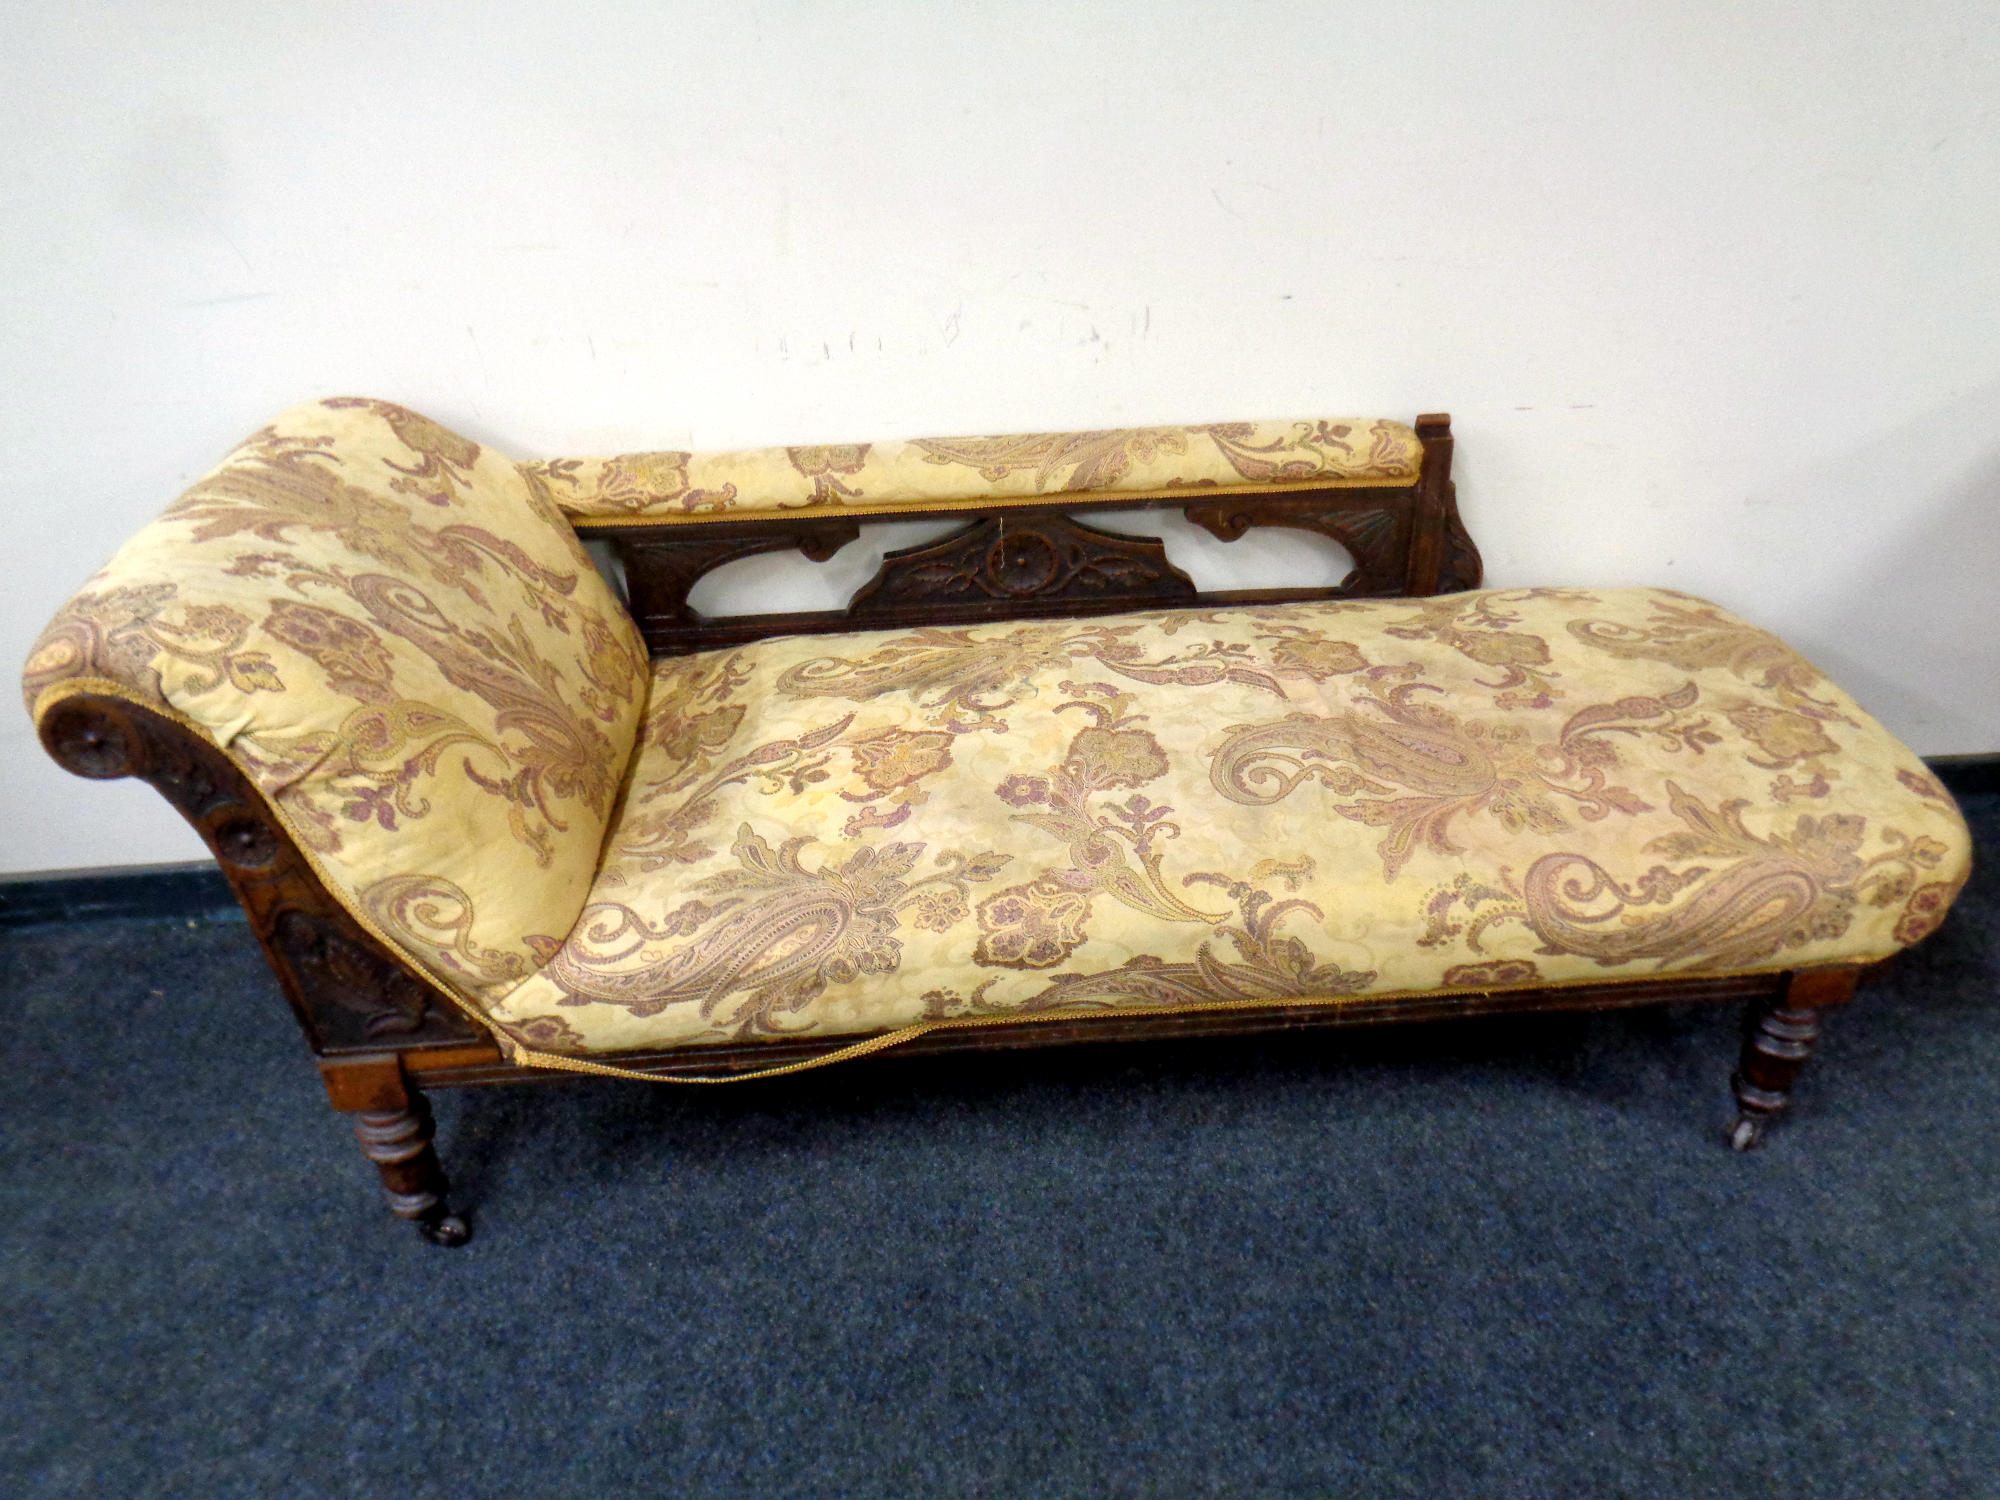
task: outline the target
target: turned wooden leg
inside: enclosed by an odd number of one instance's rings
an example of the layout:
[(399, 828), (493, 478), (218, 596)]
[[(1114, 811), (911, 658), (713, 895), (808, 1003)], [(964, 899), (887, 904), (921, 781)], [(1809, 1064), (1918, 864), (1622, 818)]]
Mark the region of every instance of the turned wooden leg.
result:
[(1859, 971), (1850, 967), (1798, 971), (1790, 975), (1785, 991), (1771, 1000), (1753, 1002), (1746, 1013), (1744, 1043), (1732, 1086), (1740, 1110), (1730, 1136), (1730, 1145), (1740, 1152), (1759, 1147), (1771, 1122), (1787, 1107), (1794, 1082), (1815, 1048), (1821, 1031), (1820, 1011), (1846, 1002), (1853, 995)]
[(377, 1167), (391, 1212), (414, 1223), (420, 1234), (432, 1243), (448, 1246), (463, 1245), (471, 1235), (466, 1219), (448, 1211), (448, 1183), (434, 1147), (434, 1122), (427, 1098), (404, 1079), (399, 1058), (385, 1053), (362, 1056), (321, 1059), (321, 1071), (334, 1107), (353, 1116), (355, 1132), (365, 1154)]
[(433, 1243), (448, 1246), (463, 1245), (470, 1237), (469, 1224), (461, 1217), (447, 1211), (448, 1183), (433, 1145), (434, 1123), (428, 1101), (422, 1093), (411, 1089), (407, 1104), (399, 1109), (358, 1111), (354, 1118), (354, 1130), (366, 1156), (377, 1166), (391, 1213), (415, 1224), (420, 1234)]

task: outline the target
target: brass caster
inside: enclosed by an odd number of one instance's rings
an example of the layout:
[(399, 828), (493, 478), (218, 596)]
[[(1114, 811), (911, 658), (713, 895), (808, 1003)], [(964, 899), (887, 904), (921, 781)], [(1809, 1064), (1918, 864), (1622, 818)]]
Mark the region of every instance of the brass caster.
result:
[(471, 1236), (470, 1225), (464, 1217), (454, 1214), (446, 1214), (415, 1221), (417, 1232), (430, 1243), (446, 1247), (456, 1247), (464, 1245)]
[(1763, 1142), (1768, 1124), (1768, 1119), (1745, 1114), (1739, 1117), (1729, 1137), (1729, 1144), (1736, 1152), (1747, 1152), (1758, 1148)]

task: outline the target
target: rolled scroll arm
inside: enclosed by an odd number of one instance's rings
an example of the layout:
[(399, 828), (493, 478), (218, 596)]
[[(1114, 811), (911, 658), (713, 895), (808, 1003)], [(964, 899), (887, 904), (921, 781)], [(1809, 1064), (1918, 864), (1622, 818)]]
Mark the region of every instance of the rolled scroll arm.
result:
[(149, 783), (176, 807), (207, 843), (248, 917), (315, 1052), (323, 1055), (487, 1040), (486, 1033), (438, 989), (417, 976), (358, 924), (330, 894), (261, 794), (225, 754), (180, 725), (150, 710), (111, 696), (85, 693), (61, 699), (43, 714), (38, 732), (51, 757), (73, 773), (98, 780), (134, 776)]

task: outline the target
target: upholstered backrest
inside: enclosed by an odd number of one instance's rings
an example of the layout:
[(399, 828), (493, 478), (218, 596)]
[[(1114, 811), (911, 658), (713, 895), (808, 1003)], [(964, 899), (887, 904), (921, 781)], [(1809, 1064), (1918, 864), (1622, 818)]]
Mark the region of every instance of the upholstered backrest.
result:
[(981, 508), (1044, 496), (1181, 497), (1217, 489), (1271, 491), (1313, 487), (1409, 485), (1419, 479), (1424, 445), (1411, 426), (1382, 419), (1313, 419), (1114, 429), (703, 452), (669, 450), (523, 464), (579, 527), (685, 522), (809, 509), (921, 511)]
[(170, 715), (214, 742), (264, 791), (337, 898), (454, 989), (493, 998), (516, 985), (568, 931), (584, 901), (643, 706), (647, 659), (635, 629), (560, 515), (510, 461), (390, 403), (344, 397), (298, 407), (256, 434), (142, 531), (65, 607), (35, 646), (25, 674), (26, 699), (37, 718), (73, 693), (111, 694)]

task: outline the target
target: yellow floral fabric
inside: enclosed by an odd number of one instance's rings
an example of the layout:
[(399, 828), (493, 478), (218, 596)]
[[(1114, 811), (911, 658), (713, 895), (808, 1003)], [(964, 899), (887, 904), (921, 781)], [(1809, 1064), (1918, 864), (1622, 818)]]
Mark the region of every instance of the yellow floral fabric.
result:
[(708, 452), (664, 451), (524, 463), (520, 468), (580, 526), (711, 519), (720, 514), (826, 507), (951, 509), (1063, 492), (1142, 496), (1212, 488), (1275, 490), (1318, 485), (1408, 485), (1419, 478), (1423, 448), (1411, 427), (1387, 420), (1323, 419), (1286, 422), (1255, 422)]
[(509, 461), (399, 406), (338, 397), (292, 410), (252, 437), (123, 548), (60, 613), (34, 647), (24, 680), (30, 711), (38, 715), (69, 692), (106, 690), (194, 722), (266, 793), (341, 900), (456, 993), (497, 999), (527, 978), (569, 929), (584, 901), (639, 722), (648, 669), (640, 637), (561, 516)]
[(798, 1034), (837, 1038), (934, 1021), (1708, 974), (1880, 958), (1933, 929), (1969, 870), (1969, 837), (1953, 803), (1917, 758), (1783, 642), (1709, 603), (1664, 589), (1535, 589), (780, 639), (655, 664), (638, 753), (587, 904), (542, 968), (488, 1008), (510, 1035), (544, 1053), (588, 1054)]

